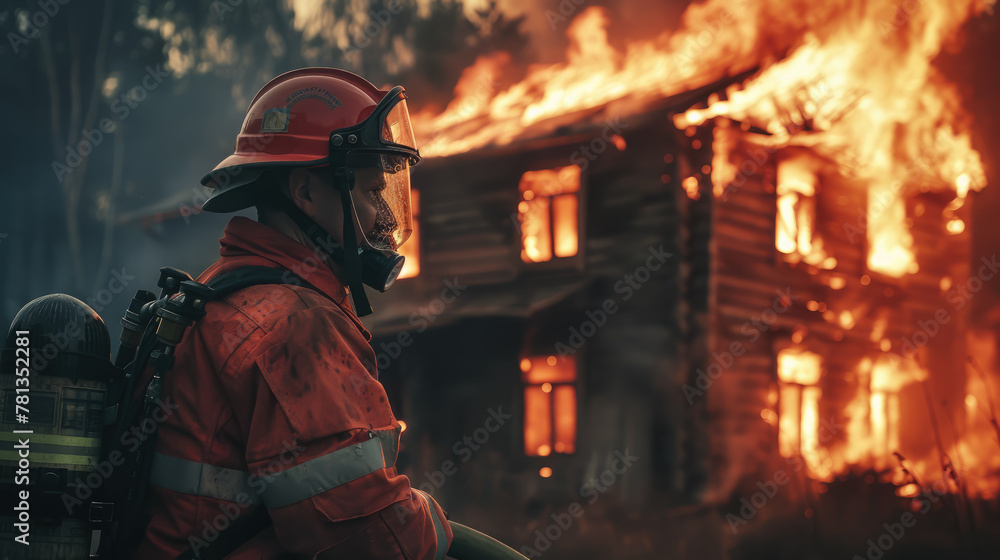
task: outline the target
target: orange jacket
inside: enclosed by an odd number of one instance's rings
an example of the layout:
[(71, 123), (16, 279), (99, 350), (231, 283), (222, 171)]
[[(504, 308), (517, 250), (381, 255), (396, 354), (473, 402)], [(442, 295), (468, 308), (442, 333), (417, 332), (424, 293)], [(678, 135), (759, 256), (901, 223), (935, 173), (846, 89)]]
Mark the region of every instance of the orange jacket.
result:
[(368, 332), (347, 304), (347, 290), (307, 247), (269, 227), (240, 216), (230, 220), (221, 243), (221, 258), (197, 279), (203, 283), (231, 269), (252, 265), (283, 267), (296, 273), (317, 289), (292, 284), (251, 286), (207, 305), (207, 315), (186, 332), (176, 351), (176, 363), (164, 380), (164, 398), (177, 404), (161, 423), (146, 502), (152, 516), (135, 558), (173, 558), (190, 546), (203, 547), (234, 520), (258, 507), (266, 507), (275, 524), (233, 553), (230, 558), (275, 558), (288, 552), (308, 558), (442, 560), (452, 540), (452, 532), (439, 505), (425, 493), (411, 488), (407, 477), (397, 474), (394, 464), (400, 430), (376, 373), (363, 365), (376, 363)]

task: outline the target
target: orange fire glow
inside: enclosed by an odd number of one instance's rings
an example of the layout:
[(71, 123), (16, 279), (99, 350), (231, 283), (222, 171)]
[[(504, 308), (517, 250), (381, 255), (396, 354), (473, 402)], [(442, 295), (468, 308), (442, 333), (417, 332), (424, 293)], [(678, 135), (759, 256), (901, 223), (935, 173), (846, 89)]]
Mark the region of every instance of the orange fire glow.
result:
[(577, 421), (576, 391), (574, 384), (576, 377), (576, 363), (572, 358), (557, 359), (553, 356), (526, 358), (521, 360), (522, 380), (525, 384), (524, 394), (525, 404), (524, 439), (525, 454), (531, 456), (548, 456), (552, 453), (570, 454), (575, 452)]
[(419, 191), (411, 190), (412, 232), (410, 238), (399, 248), (399, 252), (405, 259), (403, 267), (400, 272), (398, 279), (403, 279), (418, 276), (420, 271), (419, 249), (420, 241), (420, 229), (419, 218), (420, 214), (419, 207)]
[(813, 475), (823, 479), (829, 474), (823, 461), (823, 451), (819, 437), (820, 417), (820, 399), (823, 391), (817, 385), (820, 381), (822, 369), (821, 357), (816, 353), (794, 349), (786, 349), (779, 351), (777, 360), (780, 398), (778, 419), (779, 435), (779, 453), (785, 457), (802, 456)]
[(581, 173), (580, 167), (574, 165), (560, 168), (525, 172), (522, 176), (519, 187), (521, 194), (518, 210), (522, 239), (522, 260), (526, 262), (544, 262), (556, 257), (569, 257), (577, 254), (579, 237), (578, 218), (578, 196)]
[[(523, 80), (502, 91), (494, 91), (492, 86), (509, 62), (509, 57), (502, 55), (484, 56), (464, 72), (455, 90), (455, 99), (441, 112), (426, 111), (414, 115), (415, 130), (422, 132), (421, 152), (430, 157), (450, 155), (489, 145), (503, 145), (522, 137), (529, 127), (541, 126), (546, 119), (580, 110), (614, 103), (622, 114), (634, 114), (644, 109), (652, 101), (702, 86), (724, 77), (731, 67), (748, 68), (754, 66), (753, 41), (746, 41), (743, 34), (755, 32), (746, 25), (734, 25), (732, 34), (717, 34), (706, 42), (703, 32), (707, 23), (715, 28), (737, 20), (748, 8), (723, 5), (733, 2), (711, 2), (706, 6), (693, 6), (685, 16), (685, 28), (675, 33), (664, 33), (652, 40), (632, 42), (622, 54), (609, 45), (606, 29), (609, 20), (601, 8), (587, 8), (568, 25), (567, 34), (570, 40), (565, 62), (535, 66)], [(624, 140), (613, 141), (619, 150), (624, 149)]]

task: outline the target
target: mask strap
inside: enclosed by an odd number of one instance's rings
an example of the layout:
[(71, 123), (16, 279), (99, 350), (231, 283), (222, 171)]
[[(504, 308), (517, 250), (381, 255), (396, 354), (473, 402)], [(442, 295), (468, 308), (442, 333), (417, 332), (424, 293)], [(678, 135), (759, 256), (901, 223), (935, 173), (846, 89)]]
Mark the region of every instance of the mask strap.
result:
[(345, 168), (335, 168), (331, 167), (333, 171), (333, 181), (340, 191), (343, 211), (343, 228), (344, 249), (343, 253), (345, 270), (355, 312), (358, 317), (363, 317), (372, 313), (372, 309), (365, 290), (362, 278), (362, 271), (354, 222), (355, 211), (351, 191), (353, 187), (353, 174)]
[[(373, 313), (360, 278), (360, 261), (357, 250), (345, 252), (345, 247), (336, 242), (329, 233), (284, 195), (272, 191), (268, 197), (274, 205), (288, 215), (315, 245), (320, 253), (345, 266), (346, 284), (349, 286), (356, 315), (359, 317)], [(352, 220), (346, 216), (348, 211), (353, 214), (349, 189), (340, 189), (345, 210), (345, 246), (358, 246)], [(343, 201), (345, 192), (347, 200)]]

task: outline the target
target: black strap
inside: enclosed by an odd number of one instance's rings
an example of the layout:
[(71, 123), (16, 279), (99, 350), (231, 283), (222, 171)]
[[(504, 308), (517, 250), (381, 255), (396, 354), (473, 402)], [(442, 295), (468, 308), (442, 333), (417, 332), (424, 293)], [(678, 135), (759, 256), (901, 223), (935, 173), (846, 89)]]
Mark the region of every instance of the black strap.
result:
[[(359, 317), (370, 315), (373, 311), (367, 296), (362, 278), (360, 258), (357, 249), (358, 245), (354, 222), (355, 211), (350, 188), (340, 187), (342, 205), (345, 209), (343, 230), (344, 248), (343, 254), (348, 284), (351, 292), (355, 315)], [(351, 185), (353, 180), (349, 177), (340, 181), (341, 185)], [(338, 181), (334, 170), (335, 176), (334, 180)]]
[(221, 299), (241, 289), (255, 285), (278, 284), (289, 284), (307, 287), (317, 291), (323, 292), (306, 281), (296, 274), (286, 269), (262, 266), (247, 266), (224, 273), (205, 284), (213, 290), (211, 300)]

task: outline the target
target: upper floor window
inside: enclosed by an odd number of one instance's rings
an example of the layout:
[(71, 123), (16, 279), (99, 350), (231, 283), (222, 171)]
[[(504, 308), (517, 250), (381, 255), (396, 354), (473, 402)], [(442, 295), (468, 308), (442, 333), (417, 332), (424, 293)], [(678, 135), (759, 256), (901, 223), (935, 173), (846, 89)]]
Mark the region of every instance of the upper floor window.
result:
[(778, 251), (784, 254), (785, 260), (791, 262), (803, 261), (808, 264), (821, 268), (829, 269), (836, 266), (836, 260), (828, 256), (823, 247), (823, 241), (816, 228), (817, 224), (816, 200), (818, 181), (815, 161), (807, 154), (802, 153), (783, 157), (777, 164), (777, 183), (776, 187), (777, 203), (775, 234), (775, 245)]
[(579, 240), (578, 214), (581, 171), (579, 166), (572, 165), (558, 168), (524, 172), (519, 183), (521, 199), (518, 205), (518, 221), (520, 225), (522, 246), (521, 257), (524, 262), (543, 262), (558, 258), (575, 256), (578, 252)]

